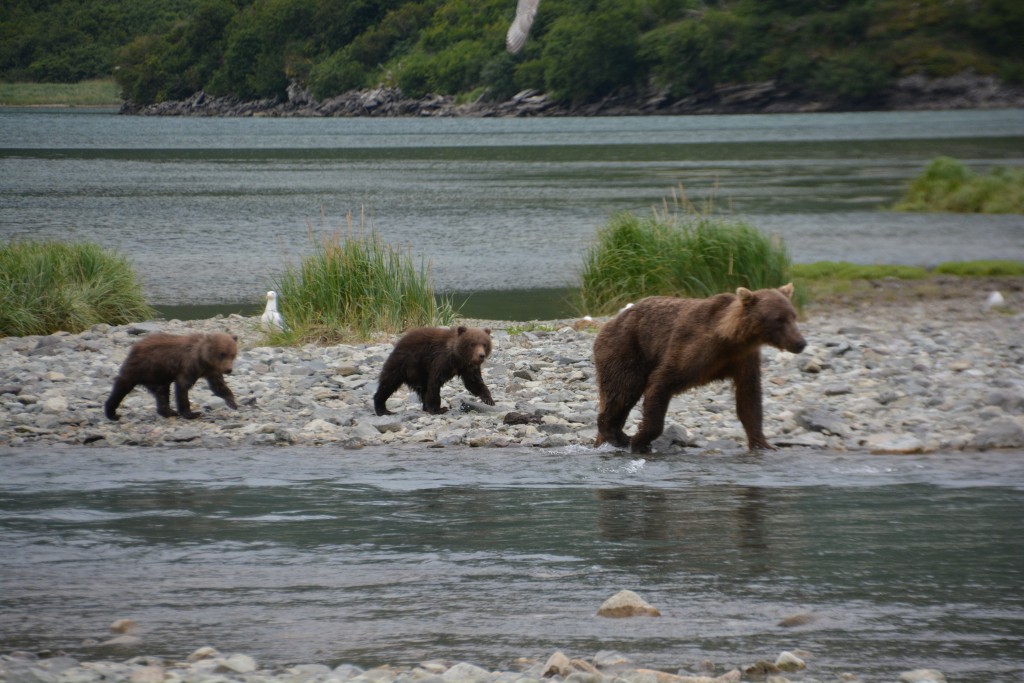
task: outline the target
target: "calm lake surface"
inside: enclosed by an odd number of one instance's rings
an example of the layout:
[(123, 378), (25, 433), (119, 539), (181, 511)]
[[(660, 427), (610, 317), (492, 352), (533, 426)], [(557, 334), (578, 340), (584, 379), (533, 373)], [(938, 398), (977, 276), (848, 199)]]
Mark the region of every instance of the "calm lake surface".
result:
[[(813, 653), (808, 676), (829, 681), (848, 670), (868, 681), (894, 681), (902, 670), (934, 666), (959, 683), (1024, 681), (1024, 452), (880, 456), (787, 450), (765, 454), (696, 452), (638, 457), (590, 449), (368, 449), (322, 449), (0, 449), (0, 650), (53, 648), (80, 656), (125, 658), (139, 652), (180, 659), (202, 644), (252, 654), (263, 663), (408, 664), (431, 658), (461, 659), (500, 668), (519, 656), (545, 658), (557, 649), (585, 659), (602, 650), (618, 650), (639, 665), (688, 670), (709, 657), (721, 667), (748, 664), (799, 646)], [(624, 588), (634, 589), (663, 612), (661, 619), (605, 620), (594, 615), (604, 599)], [(87, 637), (106, 638), (110, 622), (130, 616), (141, 625), (142, 644), (131, 650), (82, 645)], [(799, 628), (779, 628), (780, 619), (807, 612), (817, 619)]]
[(725, 116), (523, 119), (225, 119), (124, 117), (107, 110), (0, 109), (0, 239), (27, 237), (91, 240), (125, 252), (140, 271), (149, 298), (160, 306), (257, 303), (283, 269), (309, 251), (312, 238), (341, 229), (375, 229), (385, 240), (402, 245), (430, 264), (437, 289), (450, 292), (566, 288), (576, 281), (577, 269), (598, 228), (616, 211), (647, 213), (681, 184), (698, 206), (713, 192), (719, 206), (784, 239), (794, 261), (839, 260), (930, 265), (949, 260), (996, 258), (1024, 259), (1024, 224), (1019, 216), (916, 215), (884, 211), (933, 157), (949, 154), (982, 173), (997, 165), (1024, 165), (1024, 110)]

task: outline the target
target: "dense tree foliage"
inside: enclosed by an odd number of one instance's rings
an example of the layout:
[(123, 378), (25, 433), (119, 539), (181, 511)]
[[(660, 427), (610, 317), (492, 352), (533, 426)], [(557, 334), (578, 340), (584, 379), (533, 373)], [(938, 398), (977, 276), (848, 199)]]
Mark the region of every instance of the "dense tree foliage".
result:
[(997, 0), (544, 0), (523, 52), (513, 57), (504, 51), (504, 33), (515, 11), (515, 0), (8, 0), (0, 20), (0, 79), (69, 82), (114, 73), (127, 98), (141, 104), (182, 98), (200, 90), (243, 98), (283, 98), (290, 82), (309, 88), (318, 99), (373, 85), (399, 86), (409, 96), (462, 93), (504, 99), (521, 89), (536, 88), (566, 102), (584, 104), (624, 88), (657, 88), (675, 99), (725, 86), (771, 80), (802, 95), (868, 102), (898, 77), (915, 73), (944, 77), (970, 69), (1016, 83), (1024, 82), (1024, 2)]

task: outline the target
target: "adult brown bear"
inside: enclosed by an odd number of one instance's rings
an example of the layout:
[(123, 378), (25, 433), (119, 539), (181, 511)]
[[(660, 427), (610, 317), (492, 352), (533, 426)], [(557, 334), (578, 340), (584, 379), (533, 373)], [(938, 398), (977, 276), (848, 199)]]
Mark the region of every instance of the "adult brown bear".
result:
[(386, 407), (386, 401), (403, 383), (417, 393), (422, 402), (424, 411), (434, 414), (444, 413), (447, 409), (441, 407), (440, 388), (458, 374), (467, 389), (490, 406), (495, 404), (482, 378), (481, 366), (492, 351), (491, 329), (460, 326), (450, 328), (418, 328), (411, 330), (399, 339), (384, 365), (378, 383), (378, 388), (374, 396), (374, 408), (377, 415), (392, 414)]
[[(110, 395), (105, 404), (105, 415), (112, 420), (118, 420), (117, 409), (124, 397), (137, 385), (143, 385), (155, 396), (158, 414), (164, 417), (180, 416), (187, 419), (197, 418), (201, 414), (191, 411), (188, 392), (200, 378), (205, 378), (212, 392), (225, 400), (229, 408), (238, 409), (233, 394), (222, 376), (231, 373), (237, 353), (237, 337), (226, 333), (196, 334), (181, 336), (162, 333), (152, 333), (133, 345), (116, 378)], [(169, 400), (171, 383), (175, 385), (176, 412), (171, 409)]]
[[(737, 415), (745, 430), (750, 449), (772, 449), (762, 430), (761, 360), (760, 347), (765, 344), (798, 354), (807, 345), (796, 325), (796, 313), (790, 301), (794, 290), (791, 283), (779, 288), (753, 291), (740, 287), (735, 294), (725, 293), (705, 299), (649, 297), (628, 308), (606, 323), (595, 339), (594, 354), (600, 400), (596, 446), (606, 442), (638, 452), (649, 452), (651, 442), (661, 435), (668, 406), (674, 395), (715, 380), (733, 379)], [(642, 421), (632, 439), (622, 431), (629, 413), (643, 396)]]

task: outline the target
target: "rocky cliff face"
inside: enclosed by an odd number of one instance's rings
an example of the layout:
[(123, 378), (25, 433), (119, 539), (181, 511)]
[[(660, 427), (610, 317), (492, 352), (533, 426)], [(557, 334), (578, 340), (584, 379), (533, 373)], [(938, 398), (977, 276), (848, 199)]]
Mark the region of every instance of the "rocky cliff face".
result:
[(455, 97), (430, 94), (418, 99), (406, 97), (398, 88), (387, 88), (353, 91), (319, 102), (308, 91), (293, 83), (288, 89), (286, 100), (264, 100), (244, 101), (231, 97), (212, 97), (200, 91), (186, 100), (149, 105), (123, 104), (121, 114), (169, 116), (261, 116), (350, 117), (363, 116), (504, 117), (551, 116), (618, 116), (641, 115), (773, 113), (856, 111), (969, 109), (1024, 107), (1024, 88), (1005, 84), (994, 77), (965, 73), (947, 78), (929, 79), (922, 76), (907, 76), (869, 102), (850, 102), (835, 98), (810, 99), (772, 81), (716, 88), (712, 91), (679, 99), (672, 99), (667, 92), (652, 88), (620, 90), (599, 102), (576, 106), (563, 105), (536, 91), (522, 91), (507, 101), (497, 102), (483, 99), (468, 103), (456, 103)]

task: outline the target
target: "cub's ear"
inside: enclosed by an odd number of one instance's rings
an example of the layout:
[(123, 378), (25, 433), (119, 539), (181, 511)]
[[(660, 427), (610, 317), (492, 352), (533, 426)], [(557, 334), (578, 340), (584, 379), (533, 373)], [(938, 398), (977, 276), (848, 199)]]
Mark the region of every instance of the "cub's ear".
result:
[(487, 335), (491, 335), (492, 330), (488, 327), (484, 327), (486, 328), (483, 328), (483, 332), (487, 334)]
[(745, 304), (750, 303), (754, 300), (754, 293), (750, 290), (744, 287), (740, 287), (736, 290), (736, 294), (740, 301)]
[(234, 334), (232, 334), (231, 337), (234, 340), (232, 341), (238, 342), (238, 336)]
[(794, 287), (792, 281), (783, 286), (778, 288), (781, 293), (788, 298), (791, 299), (794, 291)]
[(468, 329), (464, 326), (459, 326), (456, 331), (457, 331), (457, 335), (461, 335), (465, 333)]

